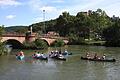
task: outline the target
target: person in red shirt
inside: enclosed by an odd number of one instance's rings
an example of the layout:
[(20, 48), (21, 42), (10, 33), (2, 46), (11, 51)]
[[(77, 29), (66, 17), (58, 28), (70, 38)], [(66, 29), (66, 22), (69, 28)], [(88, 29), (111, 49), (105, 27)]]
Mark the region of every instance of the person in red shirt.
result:
[(24, 56), (24, 55), (23, 51), (21, 51), (16, 55), (19, 56)]

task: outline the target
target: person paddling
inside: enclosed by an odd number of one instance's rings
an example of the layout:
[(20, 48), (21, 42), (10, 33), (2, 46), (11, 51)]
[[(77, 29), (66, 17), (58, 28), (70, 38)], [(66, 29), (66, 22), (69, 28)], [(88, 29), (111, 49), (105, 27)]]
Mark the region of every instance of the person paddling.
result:
[(98, 59), (97, 53), (96, 52), (93, 59)]
[(104, 54), (102, 57), (102, 59), (106, 60), (104, 59), (106, 59), (106, 55)]
[(23, 51), (19, 51), (21, 52), (17, 53), (16, 58), (20, 60), (22, 60), (24, 57), (24, 55)]
[(16, 56), (24, 56), (24, 55), (23, 51), (20, 51), (19, 54), (18, 52)]
[(87, 51), (86, 56), (88, 59), (91, 58), (90, 55), (89, 51), (88, 53)]

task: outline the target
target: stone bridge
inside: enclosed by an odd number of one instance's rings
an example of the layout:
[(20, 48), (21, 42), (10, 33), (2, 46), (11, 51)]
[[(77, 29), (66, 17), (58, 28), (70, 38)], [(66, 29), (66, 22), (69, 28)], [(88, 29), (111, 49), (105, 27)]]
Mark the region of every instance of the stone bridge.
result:
[[(12, 42), (16, 42), (16, 44), (19, 43), (23, 44), (24, 41), (27, 41), (31, 42), (35, 40), (36, 39), (38, 39), (37, 35), (36, 34), (32, 34), (28, 37), (25, 36), (27, 35), (21, 34), (4, 34), (3, 33), (1, 42), (8, 42), (8, 43)], [(65, 43), (66, 44), (69, 42), (68, 39), (61, 37), (57, 37), (43, 36), (38, 37), (41, 39), (42, 39), (48, 43), (48, 45), (50, 45), (55, 41), (58, 39), (63, 39), (63, 40)]]

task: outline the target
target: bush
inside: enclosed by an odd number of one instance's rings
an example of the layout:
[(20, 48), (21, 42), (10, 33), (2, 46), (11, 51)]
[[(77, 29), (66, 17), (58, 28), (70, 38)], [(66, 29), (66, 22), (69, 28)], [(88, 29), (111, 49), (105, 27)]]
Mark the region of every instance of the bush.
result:
[(55, 42), (54, 41), (52, 45), (51, 43), (51, 46), (58, 47), (64, 46), (65, 44), (63, 40), (59, 39), (58, 38)]
[(0, 55), (3, 55), (8, 54), (7, 48), (5, 48), (4, 44), (0, 42)]
[(84, 44), (85, 43), (85, 39), (83, 37), (79, 37), (78, 36), (74, 37), (69, 37), (69, 44), (79, 45), (80, 44)]
[(0, 26), (0, 55), (2, 55), (7, 54), (7, 50), (4, 45), (5, 44), (1, 42), (2, 38), (3, 37), (1, 37), (4, 32), (4, 25)]
[(24, 48), (36, 48), (36, 46), (34, 42), (23, 42)]
[(47, 41), (46, 43), (44, 40), (40, 39), (36, 39), (34, 42), (34, 43), (36, 47), (36, 48), (41, 49), (49, 48), (48, 47)]
[(27, 48), (34, 49), (44, 49), (48, 47), (48, 45), (45, 41), (40, 39), (36, 39), (35, 41), (31, 42), (24, 42), (23, 44), (25, 49), (29, 49)]

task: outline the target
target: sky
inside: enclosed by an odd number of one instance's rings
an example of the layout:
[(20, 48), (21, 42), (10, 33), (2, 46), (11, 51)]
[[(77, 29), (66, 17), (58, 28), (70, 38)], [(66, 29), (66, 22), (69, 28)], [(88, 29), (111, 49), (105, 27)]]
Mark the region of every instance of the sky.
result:
[[(31, 24), (44, 21), (45, 20), (49, 20), (58, 18), (62, 13), (62, 12), (66, 11), (70, 13), (70, 15), (76, 15), (77, 13), (82, 11), (85, 12), (89, 10), (91, 10), (95, 11), (99, 8), (103, 10), (107, 13), (108, 16), (112, 17), (114, 14), (116, 17), (120, 16), (120, 0), (0, 0), (0, 25), (4, 25), (5, 27), (14, 26), (21, 26), (19, 25), (26, 26), (31, 25)], [(46, 11), (43, 11), (44, 10)]]

